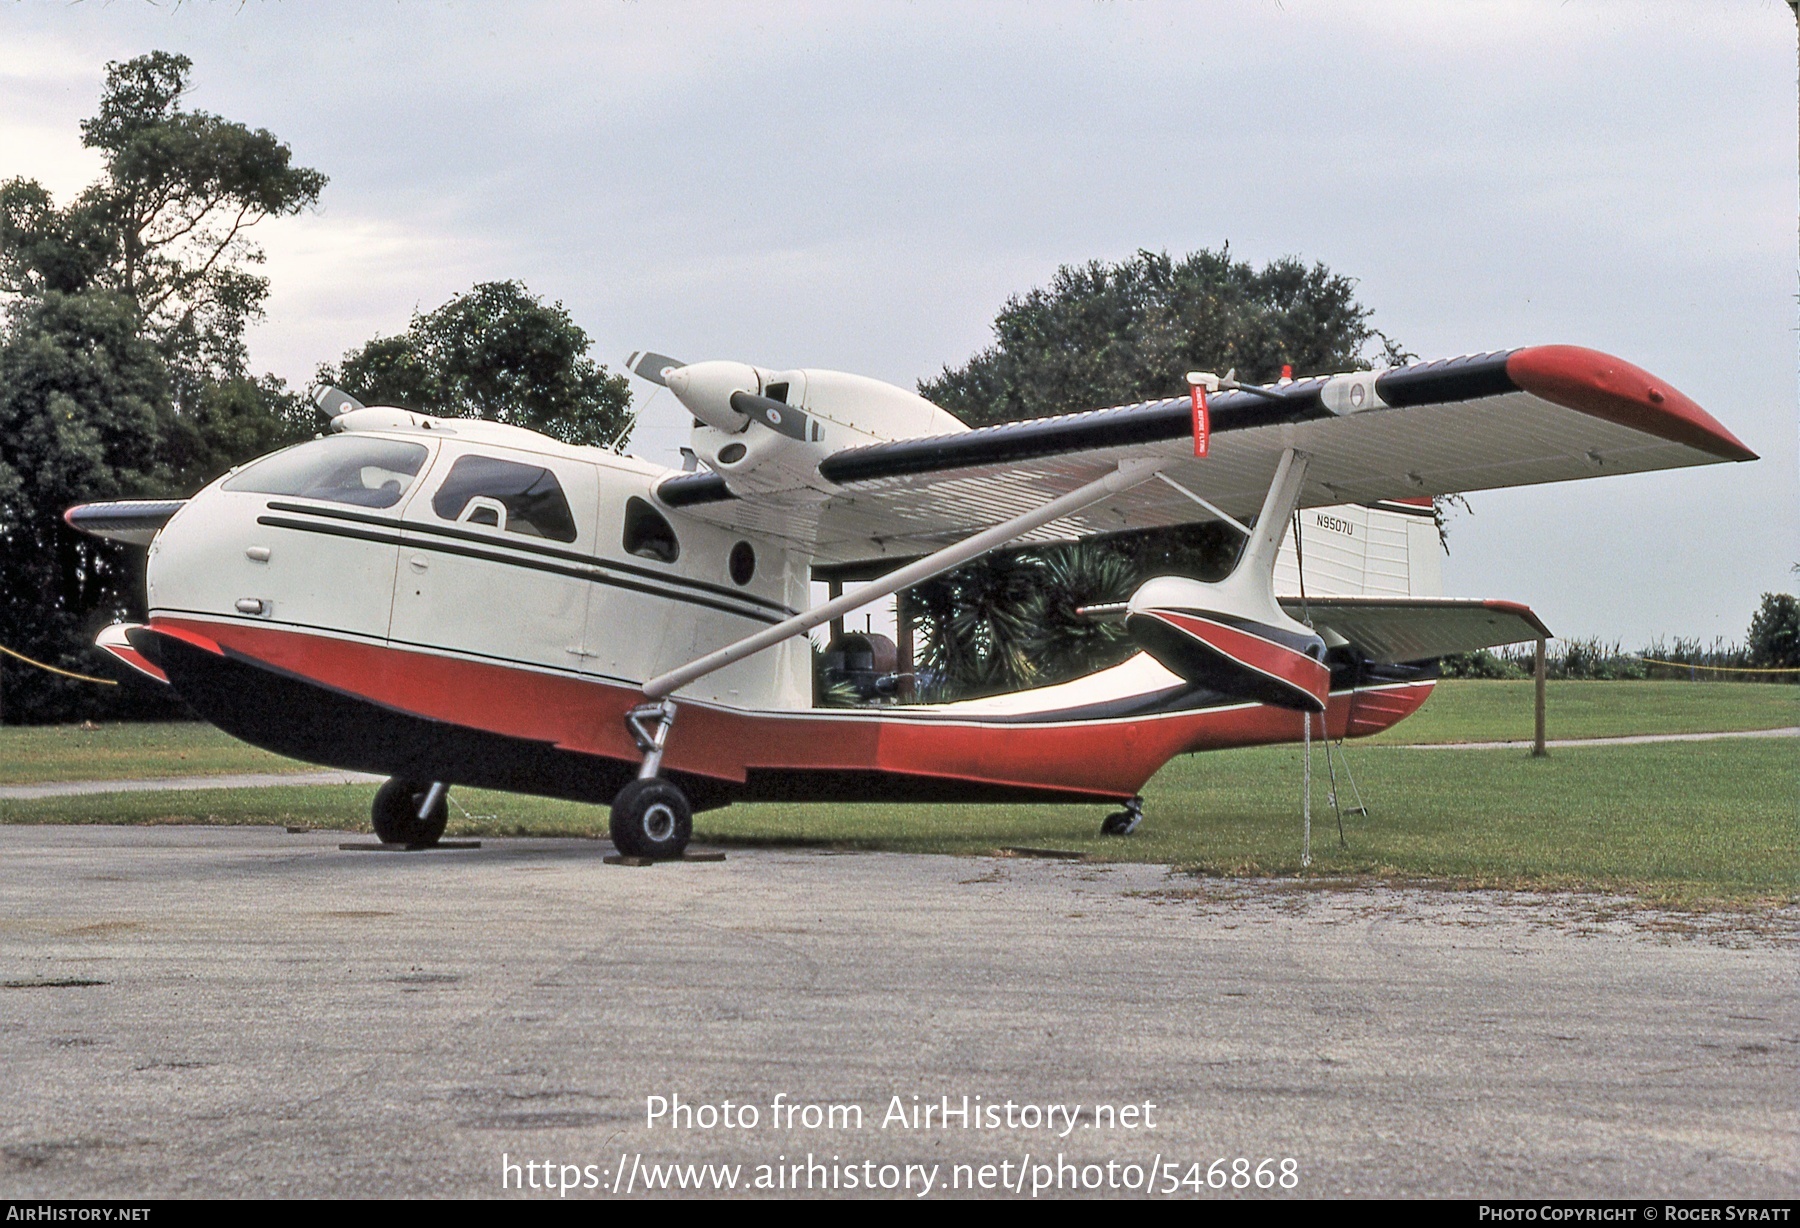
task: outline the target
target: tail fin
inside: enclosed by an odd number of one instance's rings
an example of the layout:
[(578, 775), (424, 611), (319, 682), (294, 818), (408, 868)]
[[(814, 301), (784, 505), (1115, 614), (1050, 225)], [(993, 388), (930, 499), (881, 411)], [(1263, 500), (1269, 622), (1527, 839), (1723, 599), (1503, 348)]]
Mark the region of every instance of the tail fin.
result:
[(1291, 531), (1281, 546), (1275, 569), (1275, 589), (1285, 602), (1289, 597), (1308, 596), (1438, 597), (1442, 595), (1442, 551), (1430, 499), (1387, 501), (1371, 506), (1356, 504), (1306, 509), (1298, 513), (1298, 542)]

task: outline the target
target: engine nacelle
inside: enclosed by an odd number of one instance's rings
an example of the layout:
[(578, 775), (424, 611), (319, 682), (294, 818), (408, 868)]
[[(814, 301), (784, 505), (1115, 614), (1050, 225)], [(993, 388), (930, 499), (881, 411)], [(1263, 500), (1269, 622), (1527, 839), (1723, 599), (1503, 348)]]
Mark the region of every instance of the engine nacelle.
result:
[(818, 369), (770, 370), (734, 361), (714, 360), (664, 368), (656, 375), (695, 417), (692, 449), (707, 467), (724, 476), (732, 493), (803, 502), (824, 497), (831, 488), (817, 473), (820, 460), (838, 450), (889, 440), (966, 431), (960, 421), (915, 393), (868, 377)]

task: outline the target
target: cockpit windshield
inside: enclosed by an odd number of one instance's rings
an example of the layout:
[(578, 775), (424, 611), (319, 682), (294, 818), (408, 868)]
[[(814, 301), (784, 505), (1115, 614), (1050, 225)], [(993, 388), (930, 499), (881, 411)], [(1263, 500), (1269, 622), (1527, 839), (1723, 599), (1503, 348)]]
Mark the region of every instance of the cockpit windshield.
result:
[(424, 465), (428, 452), (424, 445), (355, 435), (335, 435), (297, 445), (256, 462), (222, 483), (225, 490), (293, 496), (373, 508), (389, 508), (399, 502)]

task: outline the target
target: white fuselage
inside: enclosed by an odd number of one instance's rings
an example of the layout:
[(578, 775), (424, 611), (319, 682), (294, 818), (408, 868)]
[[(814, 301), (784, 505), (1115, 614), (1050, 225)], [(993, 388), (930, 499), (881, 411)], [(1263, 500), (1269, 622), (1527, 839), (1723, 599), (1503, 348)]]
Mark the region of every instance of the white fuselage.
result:
[[(754, 632), (808, 605), (808, 566), (777, 543), (722, 529), (653, 505), (651, 486), (669, 470), (602, 450), (564, 445), (527, 431), (479, 421), (423, 420), (432, 424), (328, 436), (237, 470), (199, 492), (165, 527), (151, 547), (147, 583), (152, 616), (186, 614), (299, 627), (313, 632), (635, 683)], [(812, 705), (809, 645), (799, 638), (696, 682), (683, 694), (748, 708), (800, 708)], [(342, 453), (357, 446), (396, 447), (419, 462), (415, 474), (361, 465), (352, 483), (284, 493), (255, 487), (305, 487), (306, 481), (258, 479), (259, 467), (309, 449)], [(521, 516), (517, 475), (551, 474), (555, 493), (539, 478), (529, 500), (537, 510), (559, 494), (567, 512)]]

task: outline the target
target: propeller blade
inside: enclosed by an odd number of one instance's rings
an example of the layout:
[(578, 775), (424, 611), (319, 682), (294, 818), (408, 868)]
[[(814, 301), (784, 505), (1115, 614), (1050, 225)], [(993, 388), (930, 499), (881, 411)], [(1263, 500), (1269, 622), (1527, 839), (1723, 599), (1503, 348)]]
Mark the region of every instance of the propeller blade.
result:
[(742, 391), (731, 394), (730, 403), (732, 409), (754, 421), (760, 422), (778, 433), (803, 442), (816, 442), (820, 437), (820, 433), (804, 412), (788, 405), (783, 401)]
[(349, 412), (365, 408), (364, 404), (340, 389), (332, 386), (325, 386), (320, 388), (314, 398), (314, 404), (320, 416), (329, 421)]
[(627, 369), (646, 381), (662, 386), (667, 386), (663, 373), (667, 369), (687, 365), (680, 361), (654, 352), (640, 351), (632, 353), (626, 360)]

